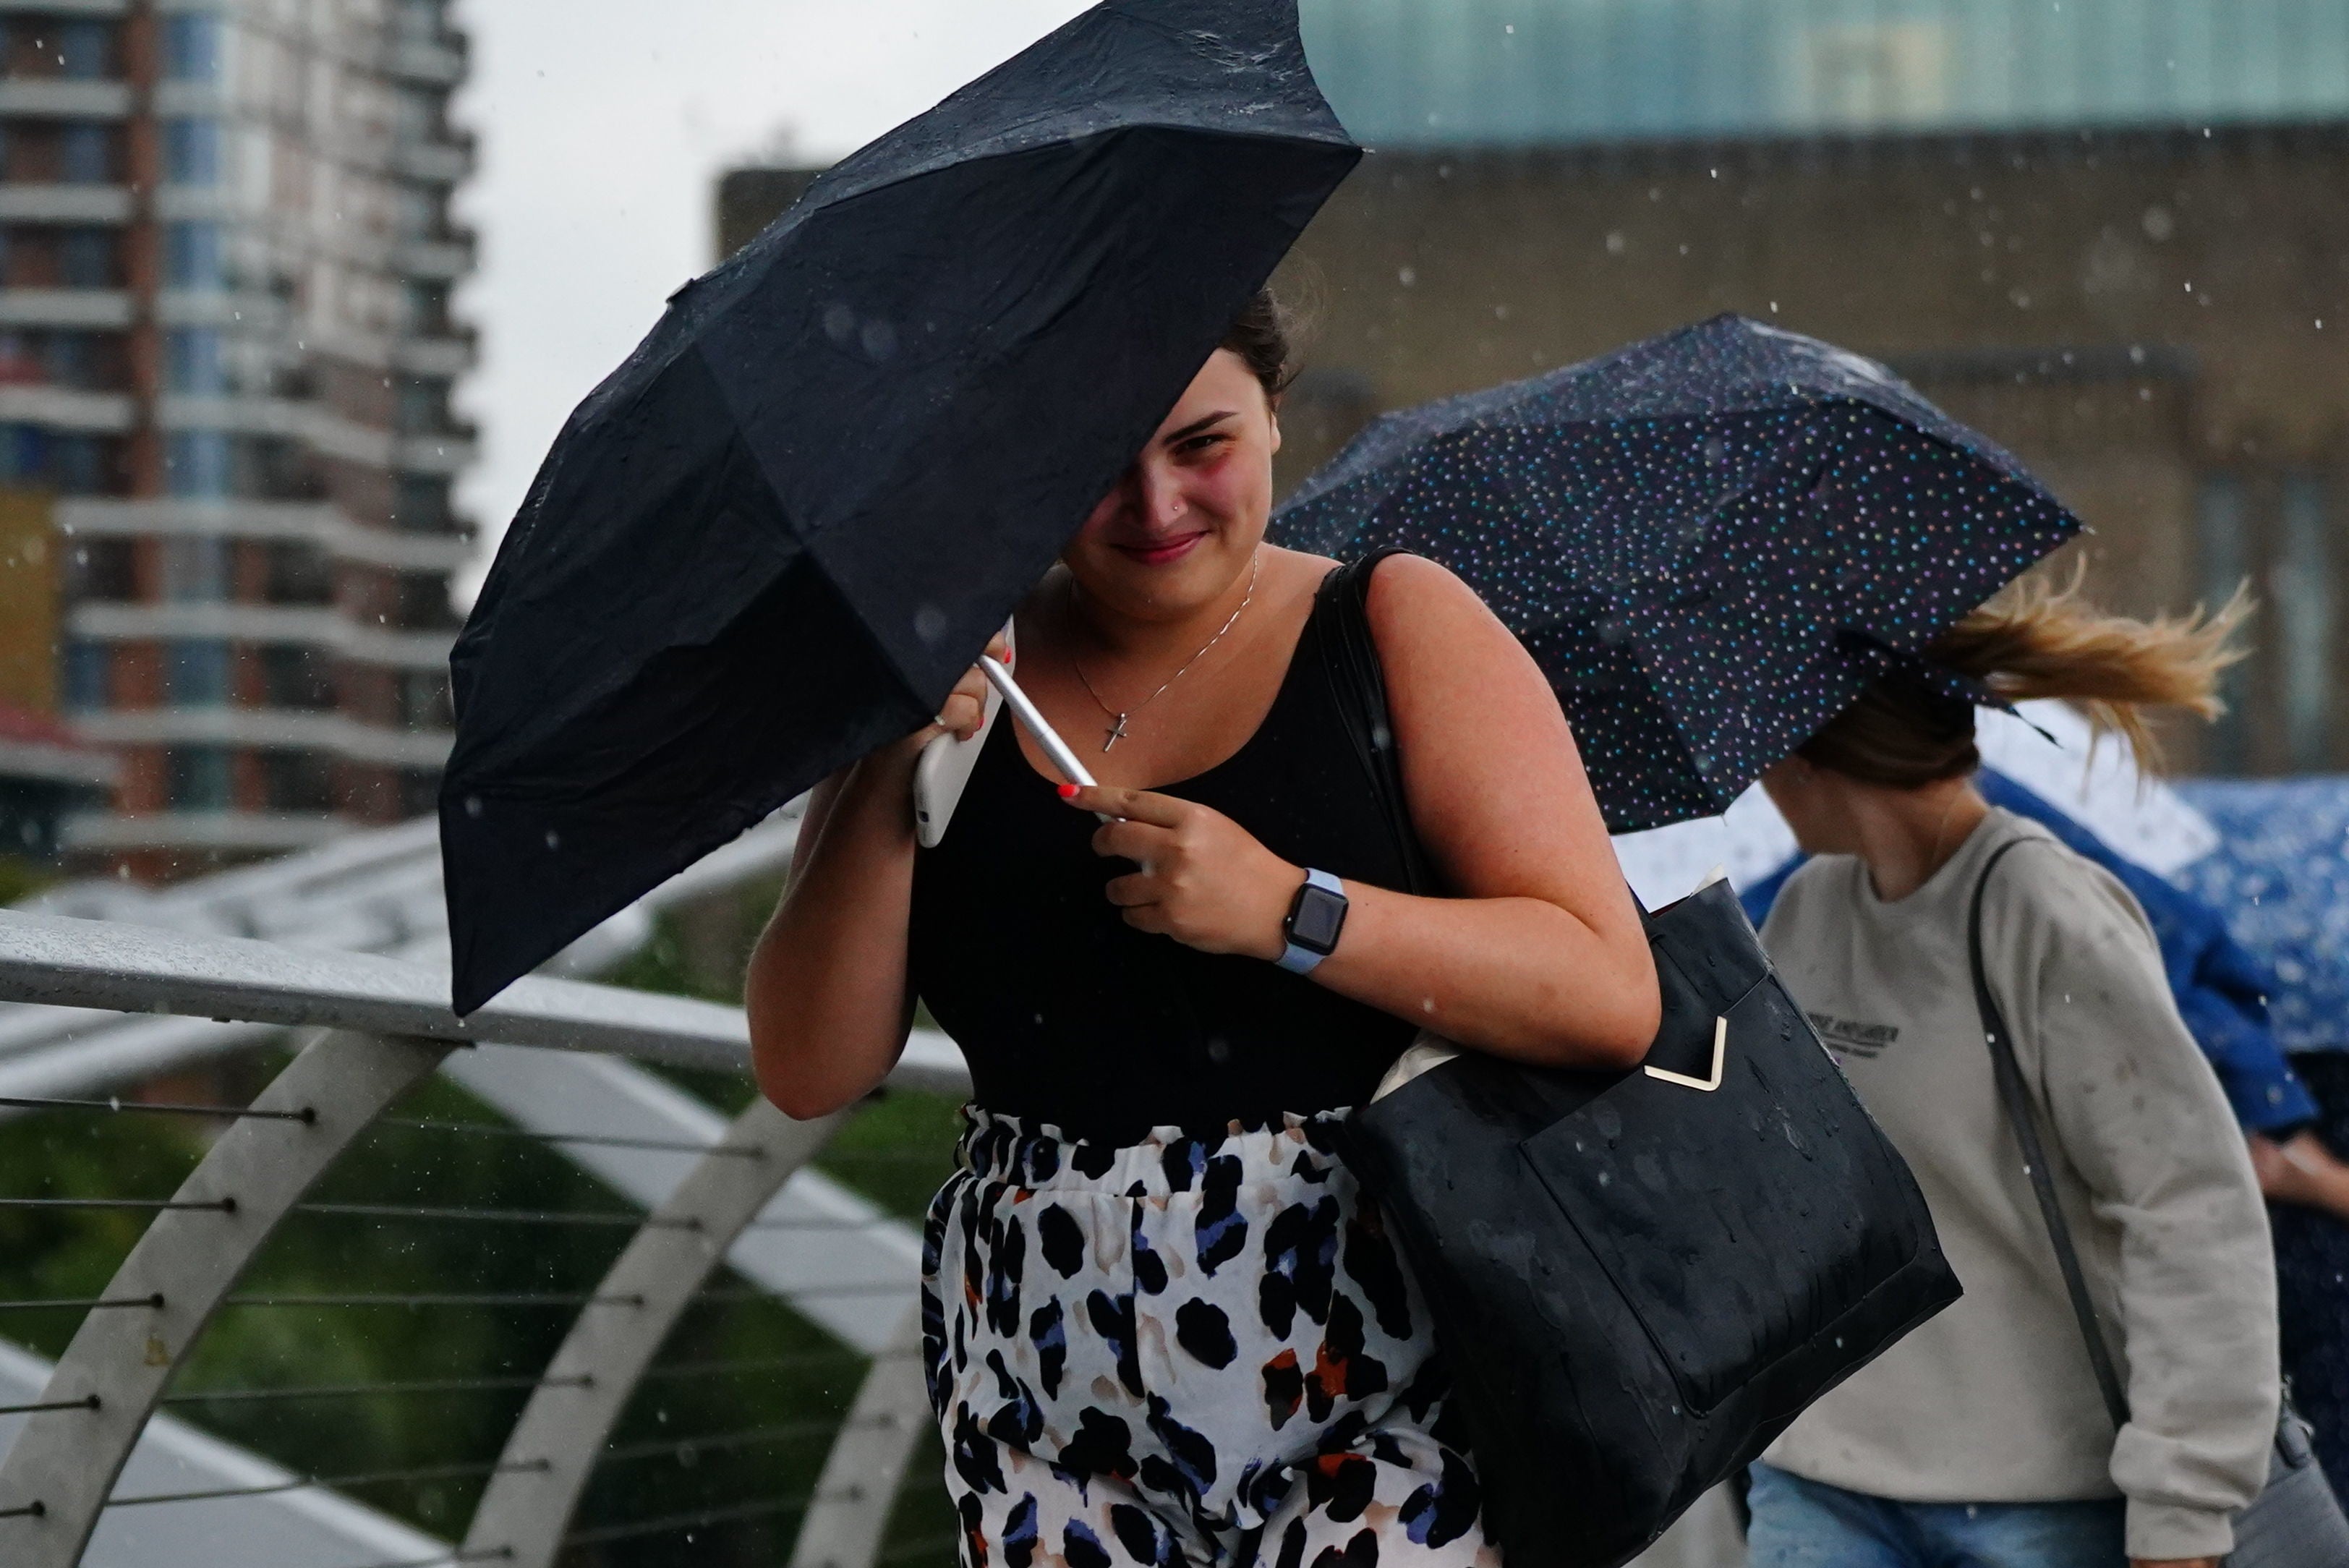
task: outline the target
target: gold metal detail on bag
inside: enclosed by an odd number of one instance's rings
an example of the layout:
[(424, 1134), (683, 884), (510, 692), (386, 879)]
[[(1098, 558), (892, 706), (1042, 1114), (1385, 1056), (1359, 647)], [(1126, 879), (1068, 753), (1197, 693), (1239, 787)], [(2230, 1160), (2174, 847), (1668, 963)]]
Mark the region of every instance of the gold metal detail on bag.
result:
[(1652, 1065), (1644, 1066), (1643, 1071), (1649, 1075), (1671, 1084), (1704, 1092), (1715, 1091), (1723, 1081), (1727, 1039), (1728, 1023), (1725, 1015), (1717, 1015), (1710, 1078), (1702, 1078), (1673, 1072)]

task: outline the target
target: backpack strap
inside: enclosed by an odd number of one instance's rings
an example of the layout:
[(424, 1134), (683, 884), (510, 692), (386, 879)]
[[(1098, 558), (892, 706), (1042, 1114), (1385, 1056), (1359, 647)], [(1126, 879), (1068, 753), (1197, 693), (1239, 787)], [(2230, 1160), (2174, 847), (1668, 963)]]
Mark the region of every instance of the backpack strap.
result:
[(1390, 827), (1407, 885), (1403, 891), (1430, 896), (1438, 891), (1423, 848), (1410, 820), (1381, 666), (1367, 614), (1367, 597), (1373, 570), (1384, 558), (1407, 552), (1389, 547), (1349, 562), (1329, 573), (1317, 593), (1312, 615), (1335, 707)]

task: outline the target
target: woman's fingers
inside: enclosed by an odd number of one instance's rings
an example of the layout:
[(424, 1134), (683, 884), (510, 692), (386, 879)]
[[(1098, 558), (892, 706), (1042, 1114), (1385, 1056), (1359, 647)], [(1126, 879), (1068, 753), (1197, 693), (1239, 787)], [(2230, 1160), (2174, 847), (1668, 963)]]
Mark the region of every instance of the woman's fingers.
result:
[(1083, 787), (1064, 784), (1060, 790), (1062, 798), (1075, 807), (1119, 819), (1168, 828), (1179, 826), (1189, 815), (1201, 809), (1194, 803), (1154, 792), (1103, 785)]
[(1092, 837), (1093, 852), (1104, 857), (1123, 858), (1146, 867), (1167, 858), (1172, 846), (1173, 833), (1167, 828), (1132, 820), (1113, 820), (1102, 826)]
[(1111, 904), (1129, 909), (1159, 902), (1160, 889), (1154, 876), (1145, 872), (1119, 877), (1107, 883), (1104, 889)]
[(988, 687), (984, 675), (974, 667), (959, 680), (939, 709), (936, 718), (938, 727), (954, 733), (961, 740), (968, 740), (977, 733), (984, 720)]

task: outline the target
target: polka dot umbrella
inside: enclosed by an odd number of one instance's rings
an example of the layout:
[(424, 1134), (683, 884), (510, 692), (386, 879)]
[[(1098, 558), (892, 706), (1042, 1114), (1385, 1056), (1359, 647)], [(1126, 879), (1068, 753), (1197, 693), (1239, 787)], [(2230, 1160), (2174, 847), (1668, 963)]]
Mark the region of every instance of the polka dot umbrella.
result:
[(1740, 317), (1724, 316), (1547, 375), (1380, 417), (1300, 489), (1274, 519), (1278, 543), (1341, 556), (1397, 545), (1443, 562), (1475, 587), (1536, 654), (1573, 722), (1609, 829), (1622, 833), (1716, 814), (1882, 673), (1912, 659), (1957, 619), (2078, 530), (2079, 522), (2008, 453), (1941, 413), (1879, 365), (1822, 342)]

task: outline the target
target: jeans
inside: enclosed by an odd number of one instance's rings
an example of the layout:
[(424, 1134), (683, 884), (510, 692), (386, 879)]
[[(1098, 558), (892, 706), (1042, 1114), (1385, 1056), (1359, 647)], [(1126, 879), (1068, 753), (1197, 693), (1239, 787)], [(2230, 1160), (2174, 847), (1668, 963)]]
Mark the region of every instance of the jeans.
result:
[(2120, 1500), (2012, 1503), (1920, 1503), (1881, 1499), (1798, 1478), (1758, 1462), (1751, 1469), (1749, 1568), (2123, 1568), (2127, 1562), (2124, 1545), (2124, 1502)]

